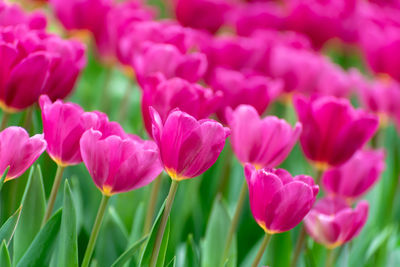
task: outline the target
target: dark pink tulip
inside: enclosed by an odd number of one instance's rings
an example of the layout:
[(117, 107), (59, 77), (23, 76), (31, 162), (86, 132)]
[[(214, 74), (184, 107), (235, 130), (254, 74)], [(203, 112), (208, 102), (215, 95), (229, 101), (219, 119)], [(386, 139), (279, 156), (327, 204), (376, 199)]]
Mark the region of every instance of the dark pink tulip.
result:
[(27, 13), (17, 4), (6, 3), (2, 1), (0, 3), (0, 26), (15, 26), (21, 24), (25, 24), (31, 29), (43, 30), (46, 28), (47, 22), (45, 15), (41, 12), (37, 11), (31, 13)]
[(247, 74), (237, 71), (221, 68), (216, 68), (211, 78), (209, 83), (213, 89), (223, 92), (224, 100), (217, 113), (218, 117), (222, 122), (226, 123), (225, 112), (226, 108), (229, 107), (233, 109), (242, 104), (247, 104), (253, 106), (260, 115), (264, 113), (270, 103), (277, 98), (277, 96), (281, 93), (282, 87), (282, 82), (277, 80), (273, 80), (265, 76), (253, 74)]
[(367, 219), (369, 207), (368, 202), (364, 201), (359, 202), (356, 208), (352, 209), (345, 201), (339, 198), (323, 198), (318, 200), (314, 207), (304, 219), (305, 227), (307, 231), (315, 241), (322, 244), (328, 248), (331, 249), (338, 247), (349, 241), (359, 234)]
[(342, 165), (338, 167), (335, 167), (324, 172), (322, 179), (322, 183), (325, 190), (332, 195), (341, 197), (350, 201), (352, 201), (360, 197), (368, 191), (378, 181), (385, 166), (384, 160), (385, 155), (383, 150), (360, 150), (350, 159)]
[(52, 103), (48, 96), (42, 95), (39, 102), (42, 112), (43, 127), (44, 137), (48, 144), (47, 151), (51, 158), (60, 166), (65, 166), (79, 164), (82, 160), (80, 152), (79, 141), (83, 133), (97, 123), (98, 117), (95, 113), (91, 113), (85, 112), (79, 105), (72, 103), (63, 103), (60, 99), (53, 103)]
[(303, 220), (312, 207), (320, 188), (316, 185), (311, 177), (304, 175), (300, 175), (293, 177), (286, 170), (280, 169), (271, 169), (267, 168), (256, 170), (251, 164), (246, 164), (244, 170), (249, 190), (250, 205), (252, 213), (256, 221), (265, 232), (269, 234), (281, 233), (289, 230), (293, 228)]
[(171, 78), (173, 79), (163, 81), (155, 85), (144, 88), (142, 99), (142, 113), (144, 122), (146, 129), (150, 136), (152, 135), (152, 126), (151, 117), (149, 111), (149, 107), (152, 106), (159, 114), (164, 123), (168, 115), (173, 109), (177, 108), (191, 115), (197, 119), (204, 119), (216, 111), (220, 104), (222, 99), (222, 92), (213, 92), (210, 88), (205, 88), (197, 84), (192, 84), (185, 80), (178, 78)]
[(299, 97), (294, 100), (294, 103), (299, 119), (303, 126), (303, 130), (300, 137), (300, 141), (303, 151), (307, 158), (315, 162), (318, 167), (336, 166), (344, 163), (373, 136), (378, 126), (378, 121), (377, 117), (360, 109), (354, 109), (347, 99), (341, 99), (327, 96), (309, 100)]
[(151, 182), (161, 173), (162, 169), (159, 159), (159, 155), (157, 145), (152, 141), (148, 141), (142, 140), (137, 136), (125, 134), (121, 136), (90, 129), (83, 134), (80, 143), (80, 148), (83, 161), (96, 185), (104, 194), (109, 196), (118, 193), (126, 192), (132, 190), (145, 186)]
[(30, 137), (24, 128), (11, 126), (0, 132), (0, 173), (2, 174), (9, 165), (10, 168), (7, 174), (5, 181), (16, 178), (22, 175), (37, 159), (44, 151), (46, 148), (46, 142), (41, 134)]
[(153, 122), (153, 137), (159, 147), (161, 160), (166, 171), (173, 180), (179, 181), (192, 178), (200, 175), (212, 166), (217, 159), (225, 144), (225, 140), (229, 136), (230, 130), (224, 127), (219, 123), (210, 119), (197, 120), (188, 114), (177, 109), (172, 111), (168, 116), (164, 124), (156, 111), (150, 107), (150, 112)]
[(242, 164), (250, 163), (258, 168), (273, 168), (279, 165), (287, 156), (296, 142), (301, 132), (301, 124), (297, 122), (294, 128), (284, 120), (273, 116), (268, 116), (261, 119), (257, 112), (252, 106), (246, 105), (241, 105), (234, 111), (228, 109), (227, 116), (228, 124), (231, 130), (231, 142), (234, 153)]

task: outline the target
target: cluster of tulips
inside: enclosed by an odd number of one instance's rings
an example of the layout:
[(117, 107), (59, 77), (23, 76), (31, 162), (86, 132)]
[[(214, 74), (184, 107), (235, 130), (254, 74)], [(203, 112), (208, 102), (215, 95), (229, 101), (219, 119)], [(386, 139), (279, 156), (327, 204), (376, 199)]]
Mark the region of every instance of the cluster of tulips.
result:
[[(28, 244), (18, 244), (18, 238), (12, 238), (16, 229), (19, 236), (24, 231), (16, 220), (14, 228), (10, 228), (12, 217), (0, 228), (1, 247), (0, 263), (12, 265), (7, 250), (11, 251), (13, 266), (49, 266), (50, 258), (44, 250), (34, 257), (32, 252), (59, 215), (54, 209), (65, 169), (83, 162), (102, 198), (90, 237), (80, 258), (59, 253), (57, 266), (90, 266), (109, 199), (116, 195), (151, 185), (150, 200), (141, 243), (146, 242), (141, 262), (142, 266), (164, 266), (169, 227), (170, 215), (179, 184), (203, 174), (214, 165), (225, 147), (226, 152), (225, 177), (212, 177), (226, 183), (234, 155), (243, 167), (243, 181), (226, 235), (219, 252), (219, 261), (211, 266), (234, 266), (235, 250), (242, 247), (235, 242), (237, 229), (247, 198), (255, 221), (266, 234), (251, 262), (253, 267), (259, 266), (271, 237), (299, 226), (294, 234), (296, 242), (291, 257), (291, 266), (301, 265), (300, 257), (309, 237), (328, 248), (327, 265), (332, 267), (342, 250), (333, 250), (350, 241), (360, 233), (368, 218), (369, 203), (361, 199), (378, 181), (385, 168), (386, 152), (381, 147), (382, 132), (389, 123), (400, 124), (400, 3), (396, 1), (294, 0), (284, 1), (172, 0), (164, 5), (165, 13), (172, 12), (176, 19), (157, 19), (157, 9), (137, 0), (118, 1), (106, 0), (77, 0), (21, 1), (23, 6), (41, 9), (26, 12), (20, 5), (0, 0), (0, 105), (2, 112), (0, 139), (0, 171), (3, 175), (0, 186), (23, 175), (45, 151), (58, 167), (40, 224)], [(110, 120), (105, 107), (102, 111), (86, 111), (80, 105), (63, 100), (71, 95), (86, 64), (88, 50), (93, 50), (95, 60), (109, 72), (116, 69), (141, 88), (141, 113), (148, 140), (125, 131), (122, 126), (127, 102), (120, 103), (121, 124)], [(312, 175), (294, 175), (280, 167), (298, 142), (313, 170)], [(358, 52), (367, 63), (360, 68), (343, 69), (323, 53), (327, 47), (338, 50), (345, 59)], [(163, 170), (172, 179), (169, 191), (157, 217), (155, 200), (163, 195), (160, 186)], [(42, 133), (29, 137), (33, 130), (32, 119), (40, 109)], [(130, 248), (116, 260), (121, 267), (133, 257)], [(10, 119), (18, 113), (25, 113), (20, 126), (10, 126)], [(270, 114), (276, 106), (285, 108), (284, 119)], [(71, 249), (77, 251), (77, 239), (66, 234), (60, 241), (72, 238)], [(107, 102), (111, 92), (106, 79), (103, 101)], [(361, 108), (354, 108), (350, 99), (360, 104)], [(293, 108), (298, 118), (297, 123), (291, 113)], [(18, 212), (24, 212), (23, 198)], [(8, 228), (12, 230), (8, 236), (4, 234)], [(132, 97), (128, 89), (125, 98)], [(72, 216), (63, 210), (62, 216)]]

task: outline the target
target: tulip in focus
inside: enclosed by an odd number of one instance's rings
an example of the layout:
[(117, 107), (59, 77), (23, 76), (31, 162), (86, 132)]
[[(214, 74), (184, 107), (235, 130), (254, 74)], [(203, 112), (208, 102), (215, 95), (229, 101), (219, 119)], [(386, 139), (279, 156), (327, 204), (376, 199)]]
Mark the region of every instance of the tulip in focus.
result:
[(231, 130), (231, 142), (234, 153), (242, 164), (250, 163), (258, 169), (267, 167), (273, 168), (279, 165), (287, 156), (295, 144), (301, 132), (301, 124), (297, 122), (294, 128), (284, 120), (273, 116), (268, 116), (261, 119), (257, 112), (252, 106), (246, 105), (241, 105), (233, 111), (228, 109), (227, 116), (228, 124)]
[(304, 219), (305, 227), (307, 231), (315, 241), (331, 249), (338, 247), (351, 240), (358, 235), (367, 220), (369, 207), (368, 202), (364, 201), (359, 202), (355, 208), (353, 209), (343, 200), (339, 198), (323, 198), (318, 200), (314, 207)]
[(246, 163), (244, 171), (249, 190), (250, 204), (252, 213), (256, 221), (263, 230), (268, 234), (274, 234), (288, 231), (301, 222), (311, 209), (318, 193), (319, 189), (318, 185), (315, 185), (313, 180), (310, 176), (300, 175), (293, 177), (286, 170), (280, 169), (271, 169), (267, 168), (256, 170), (254, 166)]
[(299, 119), (303, 126), (303, 130), (300, 138), (300, 142), (304, 153), (307, 158), (315, 162), (317, 168), (324, 169), (330, 166), (337, 166), (345, 162), (373, 136), (378, 126), (378, 121), (377, 117), (362, 110), (353, 108), (347, 99), (341, 99), (327, 96), (308, 100), (300, 96), (294, 100), (294, 105), (298, 115)]
[(359, 150), (354, 156), (341, 166), (330, 169), (324, 172), (322, 179), (323, 188), (330, 194), (351, 201), (360, 197), (368, 191), (379, 179), (385, 166), (384, 160), (385, 155), (383, 150)]
[(224, 147), (226, 138), (230, 135), (230, 130), (224, 127), (219, 123), (209, 119), (197, 120), (188, 114), (177, 109), (172, 111), (168, 116), (164, 124), (159, 115), (154, 109), (150, 107), (150, 113), (152, 117), (153, 125), (153, 137), (159, 147), (161, 160), (166, 171), (173, 180), (179, 181), (196, 177), (203, 173), (213, 165)]
[(46, 142), (44, 139), (42, 134), (38, 134), (30, 137), (24, 128), (11, 126), (0, 132), (0, 173), (3, 173), (9, 165), (10, 168), (5, 179), (7, 181), (18, 177), (22, 175), (37, 159), (44, 151), (46, 148)]

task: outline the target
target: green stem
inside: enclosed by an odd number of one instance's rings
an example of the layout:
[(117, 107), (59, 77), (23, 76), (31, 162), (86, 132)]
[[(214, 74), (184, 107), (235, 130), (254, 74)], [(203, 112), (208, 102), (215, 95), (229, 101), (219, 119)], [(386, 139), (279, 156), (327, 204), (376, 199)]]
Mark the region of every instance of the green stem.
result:
[(57, 164), (57, 169), (55, 177), (52, 188), (47, 207), (42, 223), (42, 227), (43, 227), (50, 217), (52, 213), (54, 206), (56, 198), (61, 182), (63, 174), (65, 167), (58, 165)]
[(144, 231), (143, 229), (144, 234), (147, 234), (150, 230), (155, 212), (156, 205), (158, 198), (159, 193), (162, 182), (162, 175), (159, 175), (153, 183), (148, 207), (144, 225)]
[(3, 111), (3, 114), (1, 122), (0, 131), (4, 130), (7, 126), (8, 121), (10, 116), (10, 113)]
[(81, 267), (88, 267), (90, 262), (91, 256), (92, 256), (95, 245), (101, 225), (104, 215), (106, 210), (107, 204), (110, 198), (110, 196), (103, 195), (102, 198), (98, 211), (95, 221), (86, 250), (82, 263)]
[(155, 267), (157, 262), (158, 256), (166, 226), (168, 219), (172, 206), (178, 186), (179, 182), (174, 180), (172, 180), (172, 181), (169, 192), (166, 202), (165, 207), (157, 234), (152, 254), (150, 262), (150, 267)]
[(292, 259), (291, 266), (291, 267), (295, 267), (297, 266), (297, 262), (302, 250), (303, 245), (306, 237), (306, 231), (304, 225), (300, 227), (302, 228), (301, 229), (300, 232), (296, 245), (294, 254)]
[(328, 267), (332, 267), (334, 264), (335, 257), (334, 250), (332, 249), (328, 249), (327, 252), (326, 258), (326, 262), (325, 266)]
[(262, 257), (269, 242), (272, 236), (272, 235), (266, 233), (262, 243), (257, 254), (255, 259), (252, 265), (252, 267), (257, 267)]
[(237, 227), (246, 197), (247, 193), (247, 185), (245, 181), (244, 181), (242, 186), (237, 204), (231, 224), (229, 230), (227, 238), (225, 243), (225, 247), (222, 259), (221, 266), (224, 266), (225, 261), (228, 256), (229, 251), (231, 246), (231, 244), (234, 234), (236, 231)]
[(29, 133), (30, 131), (30, 129), (32, 125), (32, 118), (34, 107), (33, 105), (27, 108), (23, 124), (23, 126)]

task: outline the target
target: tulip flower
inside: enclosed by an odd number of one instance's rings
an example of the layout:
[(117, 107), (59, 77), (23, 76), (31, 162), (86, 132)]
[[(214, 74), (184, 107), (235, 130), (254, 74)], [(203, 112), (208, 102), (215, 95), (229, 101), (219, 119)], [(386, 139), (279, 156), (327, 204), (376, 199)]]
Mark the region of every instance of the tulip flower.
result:
[(159, 114), (164, 123), (170, 111), (177, 108), (191, 115), (197, 119), (202, 119), (206, 118), (217, 110), (222, 99), (222, 93), (218, 91), (214, 93), (211, 89), (205, 88), (197, 84), (193, 84), (180, 78), (173, 78), (161, 82), (154, 86), (144, 88), (142, 99), (142, 113), (144, 122), (146, 129), (150, 136), (152, 136), (152, 126), (151, 117), (149, 111), (149, 107), (152, 106)]
[(171, 111), (164, 123), (163, 123), (159, 114), (150, 106), (150, 114), (152, 118), (153, 137), (158, 146), (160, 153), (160, 158), (165, 170), (173, 181), (166, 201), (165, 207), (154, 245), (152, 255), (150, 262), (150, 266), (155, 266), (157, 261), (162, 239), (178, 186), (180, 181), (196, 177), (203, 173), (214, 164), (223, 148), (226, 140), (230, 132), (229, 128), (225, 128), (219, 123), (210, 119), (197, 120), (188, 114), (177, 109)]
[(355, 209), (352, 209), (344, 200), (334, 197), (336, 198), (323, 198), (317, 201), (314, 207), (304, 219), (305, 226), (307, 231), (315, 241), (325, 246), (330, 249), (340, 246), (349, 241), (359, 234), (367, 219), (369, 206), (367, 201), (362, 201), (358, 203)]
[(253, 266), (257, 266), (272, 234), (288, 231), (300, 223), (311, 209), (318, 193), (319, 189), (318, 185), (315, 185), (311, 177), (304, 175), (300, 175), (293, 177), (286, 170), (280, 169), (273, 169), (267, 168), (256, 170), (254, 166), (246, 163), (244, 171), (249, 190), (250, 205), (253, 216), (261, 228), (265, 231), (266, 235), (254, 262)]
[(261, 119), (257, 112), (252, 106), (246, 105), (241, 105), (234, 111), (228, 110), (227, 114), (228, 124), (231, 130), (231, 142), (234, 153), (242, 164), (250, 163), (258, 168), (273, 168), (280, 164), (287, 156), (293, 147), (301, 133), (301, 123), (296, 123), (294, 129), (284, 120), (271, 115)]
[(31, 29), (40, 30), (45, 30), (47, 22), (45, 15), (41, 12), (37, 11), (30, 13), (25, 12), (18, 4), (12, 3), (7, 3), (1, 0), (0, 5), (0, 26), (15, 26), (20, 24), (24, 24)]
[(162, 172), (162, 167), (159, 160), (159, 155), (157, 145), (152, 141), (145, 141), (136, 136), (123, 133), (119, 135), (114, 135), (107, 126), (99, 131), (92, 129), (85, 132), (82, 136), (80, 143), (81, 152), (83, 160), (95, 184), (103, 194), (103, 196), (96, 219), (83, 260), (82, 266), (87, 267), (90, 261), (108, 200), (113, 194), (125, 192), (145, 186), (155, 179)]
[(360, 150), (353, 157), (339, 167), (335, 167), (324, 172), (322, 179), (322, 183), (324, 188), (329, 194), (343, 198), (347, 200), (352, 201), (359, 198), (369, 190), (378, 180), (384, 169), (385, 165), (384, 161), (385, 155), (383, 150)]
[(309, 100), (299, 97), (294, 100), (294, 103), (299, 119), (303, 126), (303, 130), (300, 138), (300, 142), (304, 153), (307, 158), (315, 162), (317, 168), (324, 169), (329, 166), (337, 166), (345, 162), (352, 157), (354, 153), (364, 145), (373, 135), (377, 129), (378, 123), (377, 117), (360, 109), (354, 109), (348, 100), (331, 97), (327, 96)]
[(38, 134), (30, 137), (24, 128), (11, 126), (0, 132), (0, 173), (4, 172), (8, 166), (10, 167), (5, 180), (6, 181), (17, 178), (23, 174), (37, 159), (44, 151), (46, 148), (46, 142), (44, 139), (42, 134)]

